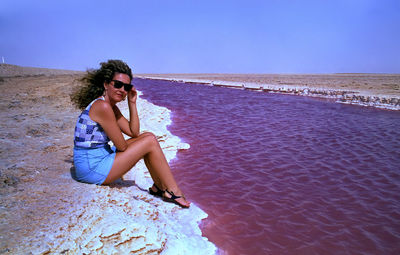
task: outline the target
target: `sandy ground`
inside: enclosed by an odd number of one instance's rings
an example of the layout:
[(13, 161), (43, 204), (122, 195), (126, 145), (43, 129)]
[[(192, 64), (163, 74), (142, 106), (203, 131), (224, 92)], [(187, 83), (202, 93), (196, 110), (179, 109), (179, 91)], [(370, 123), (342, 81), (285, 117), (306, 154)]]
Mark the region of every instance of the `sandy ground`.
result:
[[(71, 179), (69, 171), (72, 165), (72, 143), (71, 139), (76, 117), (79, 113), (70, 103), (69, 96), (75, 76), (71, 75), (58, 75), (50, 77), (42, 75), (40, 76), (27, 77), (3, 78), (0, 84), (2, 91), (0, 104), (1, 128), (1, 146), (0, 155), (1, 159), (0, 194), (0, 218), (1, 222), (0, 229), (1, 236), (0, 243), (0, 253), (11, 250), (19, 244), (22, 238), (40, 234), (39, 229), (47, 228), (47, 224), (54, 225), (53, 221), (65, 217), (66, 210), (78, 187), (75, 182)], [(44, 225), (34, 224), (38, 222)]]
[[(148, 194), (147, 188), (153, 183), (142, 160), (121, 180), (110, 186), (101, 186), (78, 183), (71, 178), (70, 171), (72, 165), (73, 145), (73, 133), (76, 120), (81, 111), (72, 106), (69, 95), (76, 83), (73, 81), (83, 73), (52, 70), (40, 69), (36, 74), (33, 68), (16, 76), (20, 69), (2, 65), (0, 69), (0, 86), (2, 90), (0, 105), (1, 129), (0, 141), (0, 254), (126, 254), (130, 252), (137, 254), (187, 254), (191, 250), (199, 250), (198, 254), (212, 254), (217, 249), (203, 237), (197, 223), (207, 215), (194, 205), (187, 211)], [(170, 120), (166, 109), (152, 105), (146, 101), (138, 98), (138, 107), (142, 124), (141, 131), (150, 131), (156, 134), (168, 160), (175, 157), (178, 149), (185, 149), (189, 145), (181, 143), (165, 129)]]
[(207, 81), (220, 82), (226, 81), (229, 82), (236, 82), (273, 85), (277, 86), (300, 87), (305, 87), (319, 89), (323, 88), (326, 89), (352, 91), (367, 95), (385, 97), (393, 97), (400, 98), (400, 74), (141, 74), (142, 77), (158, 77), (180, 79), (195, 79)]

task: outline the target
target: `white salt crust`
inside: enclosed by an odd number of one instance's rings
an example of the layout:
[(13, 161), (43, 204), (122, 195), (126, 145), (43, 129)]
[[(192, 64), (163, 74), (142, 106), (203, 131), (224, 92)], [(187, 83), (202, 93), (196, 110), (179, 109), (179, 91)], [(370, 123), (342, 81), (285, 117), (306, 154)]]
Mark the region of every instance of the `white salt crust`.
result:
[[(110, 187), (76, 183), (72, 188), (77, 189), (77, 193), (86, 198), (90, 195), (90, 199), (81, 199), (77, 197), (77, 202), (71, 204), (65, 217), (58, 220), (57, 224), (49, 227), (28, 240), (24, 240), (25, 244), (18, 252), (25, 254), (159, 254), (167, 255), (190, 254), (217, 254), (217, 248), (202, 235), (199, 224), (202, 219), (206, 218), (207, 214), (194, 204), (188, 209), (182, 209), (176, 205), (164, 202), (160, 199), (149, 194), (147, 190), (153, 183), (142, 159), (123, 178)], [(141, 125), (141, 132), (148, 131), (153, 132), (158, 138), (168, 161), (174, 158), (179, 149), (189, 149), (189, 144), (183, 143), (178, 137), (173, 135), (167, 130), (167, 126), (171, 124), (170, 111), (166, 108), (154, 105), (144, 99), (138, 98), (137, 103)], [(129, 116), (129, 112), (125, 101), (118, 105), (125, 116)]]

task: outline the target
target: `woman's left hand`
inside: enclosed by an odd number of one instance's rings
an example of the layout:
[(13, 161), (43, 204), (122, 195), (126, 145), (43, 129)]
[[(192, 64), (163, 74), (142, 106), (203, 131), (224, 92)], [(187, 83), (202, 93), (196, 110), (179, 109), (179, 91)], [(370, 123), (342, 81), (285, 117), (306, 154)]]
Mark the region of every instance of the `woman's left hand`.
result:
[(132, 88), (128, 93), (127, 95), (128, 101), (129, 102), (135, 103), (137, 99), (137, 92), (135, 88), (136, 87), (132, 87)]

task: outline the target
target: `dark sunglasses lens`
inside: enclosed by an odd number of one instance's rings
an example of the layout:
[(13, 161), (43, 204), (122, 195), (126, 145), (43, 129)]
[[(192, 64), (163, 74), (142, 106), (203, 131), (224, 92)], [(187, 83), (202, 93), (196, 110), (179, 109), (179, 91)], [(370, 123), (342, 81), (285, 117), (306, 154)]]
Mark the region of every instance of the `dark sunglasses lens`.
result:
[(118, 89), (122, 87), (123, 85), (124, 87), (124, 83), (123, 83), (119, 81), (114, 81), (114, 87)]
[(124, 90), (128, 92), (132, 89), (133, 85), (129, 84), (124, 84)]
[(128, 92), (132, 89), (133, 85), (131, 84), (126, 84), (122, 82), (117, 80), (113, 80), (114, 84), (114, 87), (118, 89), (124, 87), (124, 90)]

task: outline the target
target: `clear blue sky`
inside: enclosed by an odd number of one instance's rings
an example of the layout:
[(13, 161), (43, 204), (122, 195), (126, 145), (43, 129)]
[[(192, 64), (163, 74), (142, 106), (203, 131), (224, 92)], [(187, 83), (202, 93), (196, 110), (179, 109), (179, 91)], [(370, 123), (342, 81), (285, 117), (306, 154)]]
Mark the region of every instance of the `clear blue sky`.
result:
[(83, 70), (97, 68), (99, 62), (109, 59), (122, 59), (132, 66), (134, 73), (205, 73), (209, 72), (238, 73), (324, 73), (349, 72), (400, 73), (400, 0), (280, 0), (248, 1), (204, 0), (200, 1), (180, 0), (109, 0), (39, 0), (0, 0), (0, 56), (4, 57), (6, 63), (27, 66)]

